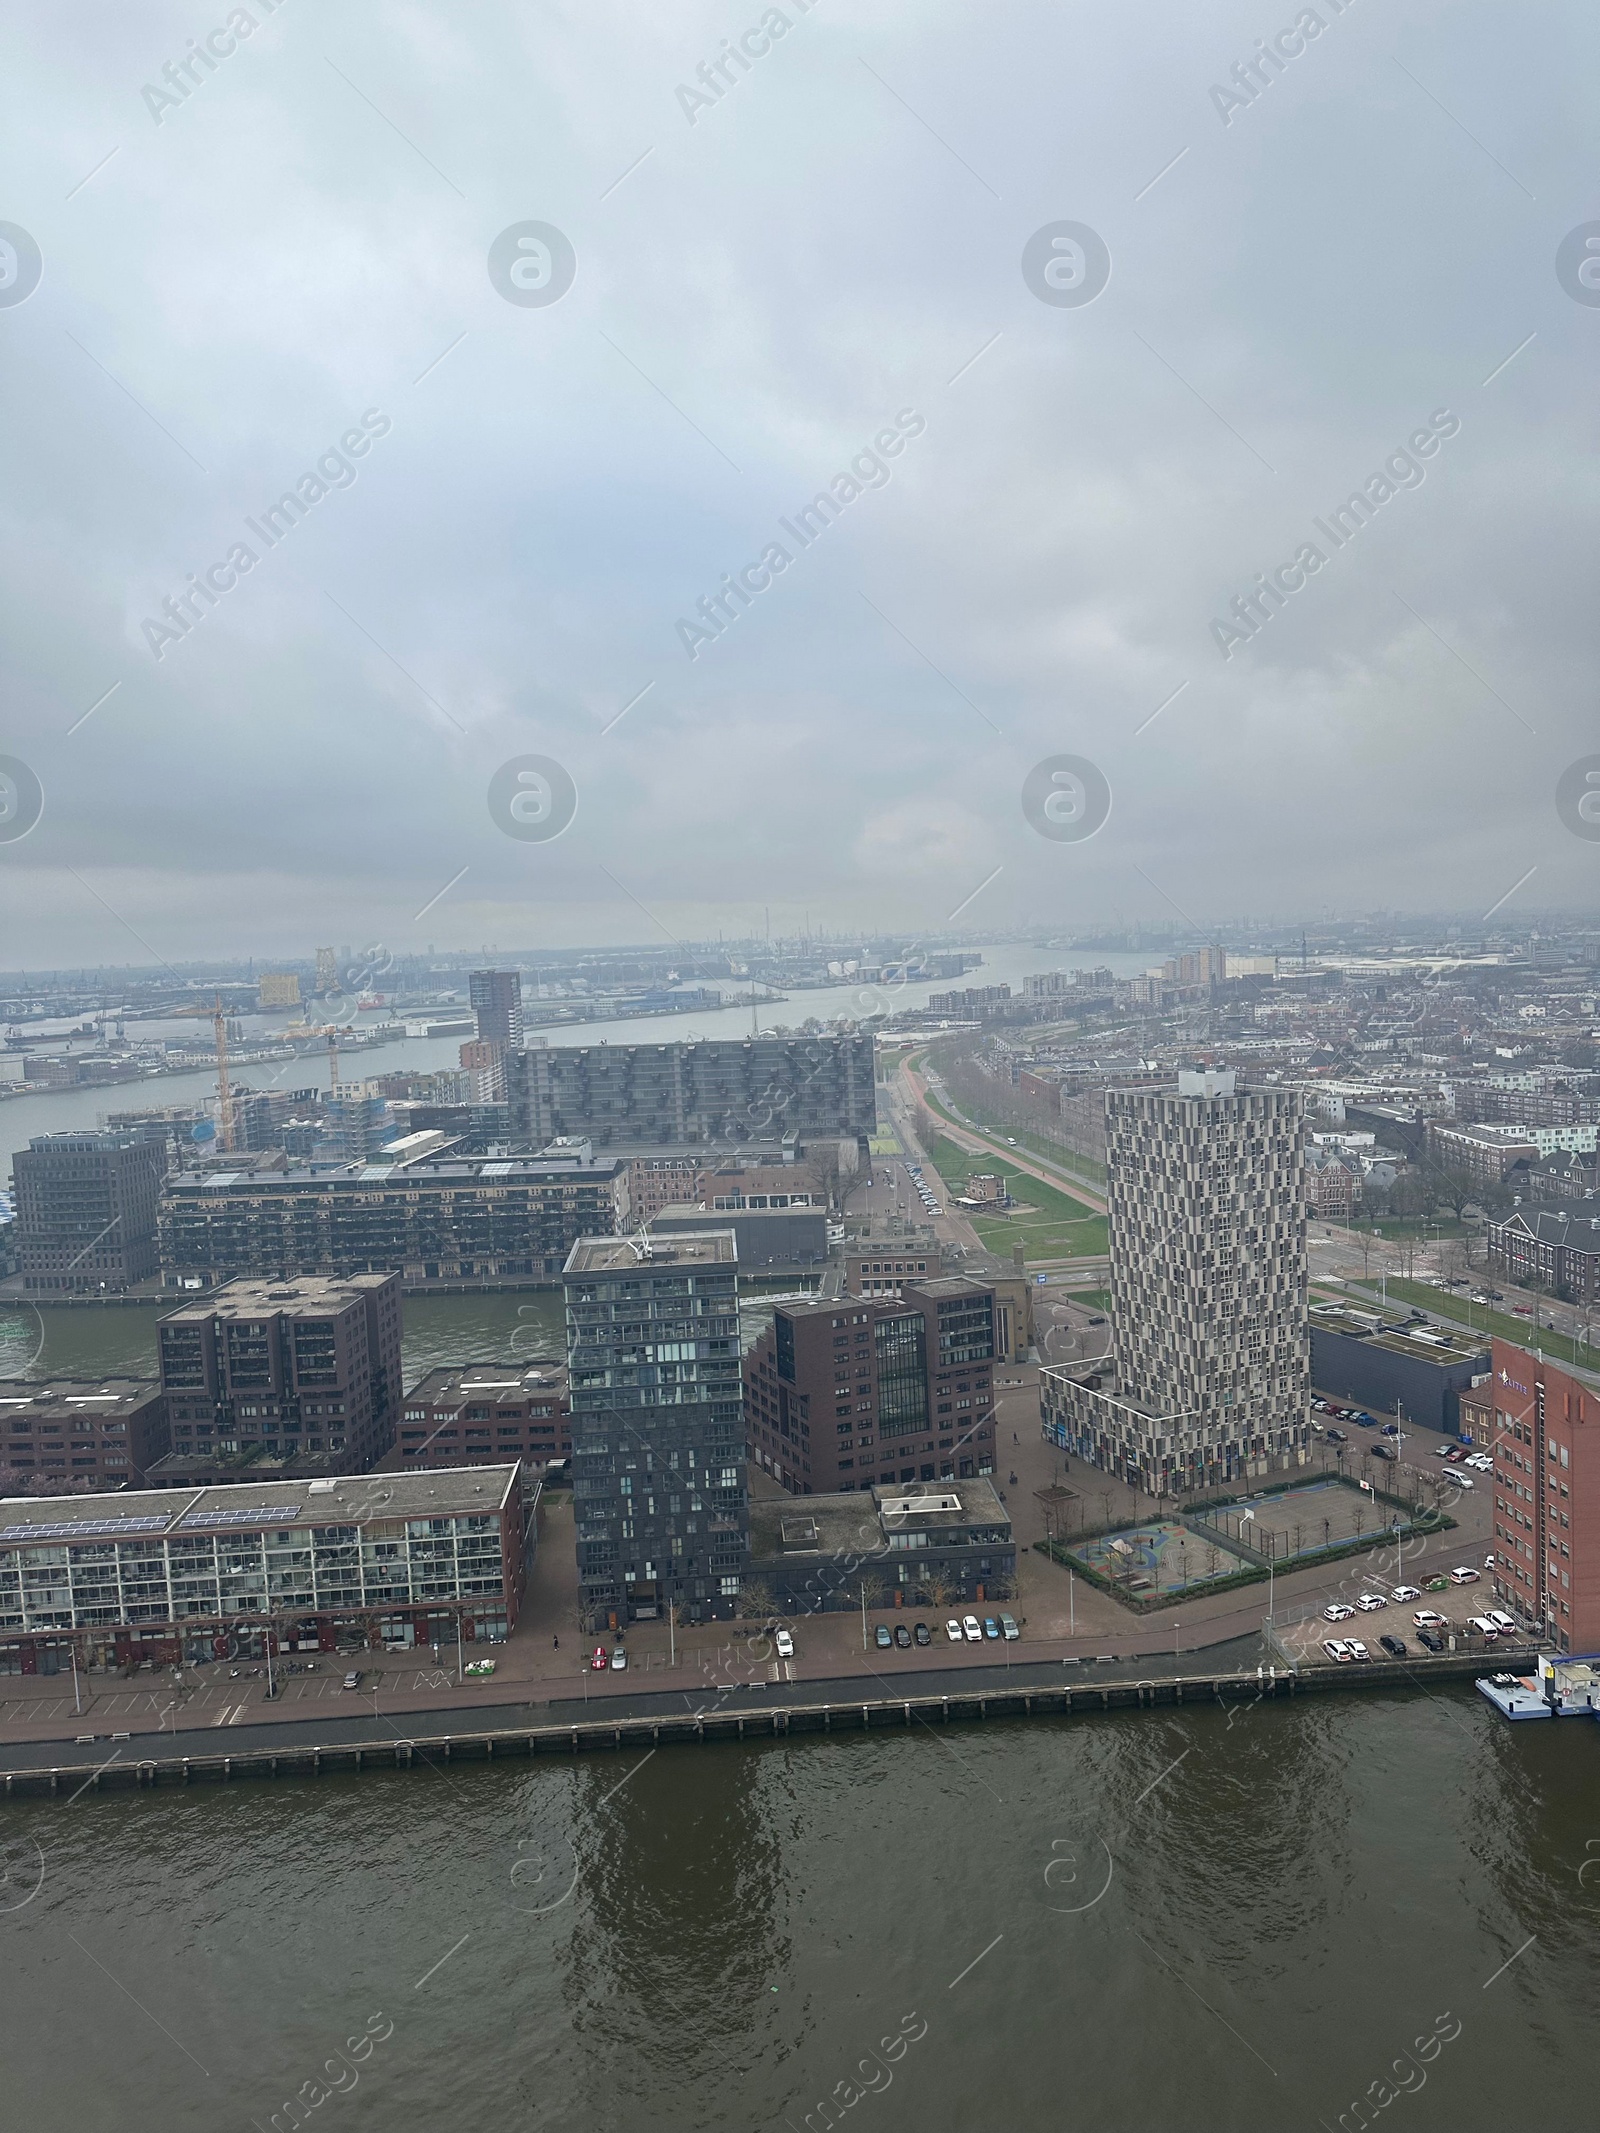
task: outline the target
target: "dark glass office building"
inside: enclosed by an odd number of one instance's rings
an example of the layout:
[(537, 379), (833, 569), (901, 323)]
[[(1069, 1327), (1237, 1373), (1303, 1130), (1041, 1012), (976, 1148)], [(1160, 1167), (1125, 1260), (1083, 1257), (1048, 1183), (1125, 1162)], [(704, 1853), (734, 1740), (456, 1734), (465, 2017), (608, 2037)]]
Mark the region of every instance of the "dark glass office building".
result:
[(566, 1261), (565, 1283), (578, 1571), (584, 1622), (598, 1633), (679, 1609), (679, 1620), (696, 1621), (735, 1616), (750, 1557), (740, 1374), (736, 1243), (729, 1231), (659, 1237), (579, 1239)]

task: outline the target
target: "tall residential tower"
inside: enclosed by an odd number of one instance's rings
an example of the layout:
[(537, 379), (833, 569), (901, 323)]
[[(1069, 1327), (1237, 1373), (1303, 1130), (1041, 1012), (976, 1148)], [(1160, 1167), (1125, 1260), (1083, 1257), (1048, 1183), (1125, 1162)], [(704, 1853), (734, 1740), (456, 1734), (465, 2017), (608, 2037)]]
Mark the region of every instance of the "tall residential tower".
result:
[(583, 1620), (596, 1631), (662, 1615), (675, 1604), (688, 1621), (731, 1617), (749, 1564), (749, 1529), (741, 1398), (736, 1241), (731, 1230), (666, 1236), (583, 1237), (572, 1248), (565, 1270), (577, 1555)]
[(1109, 1363), (1043, 1370), (1040, 1411), (1047, 1438), (1154, 1494), (1199, 1490), (1304, 1464), (1310, 1445), (1306, 1230), (1302, 1177), (1303, 1106), (1297, 1093), (1266, 1089), (1237, 1090), (1232, 1072), (1179, 1074), (1177, 1089), (1108, 1090), (1106, 1100), (1113, 1347)]

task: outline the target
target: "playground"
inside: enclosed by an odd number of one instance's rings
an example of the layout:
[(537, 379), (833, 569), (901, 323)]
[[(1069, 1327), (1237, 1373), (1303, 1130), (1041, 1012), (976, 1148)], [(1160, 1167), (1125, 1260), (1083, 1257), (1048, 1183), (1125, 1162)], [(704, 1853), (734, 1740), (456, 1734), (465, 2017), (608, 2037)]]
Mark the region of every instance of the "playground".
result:
[(1215, 1530), (1223, 1543), (1235, 1542), (1277, 1562), (1313, 1557), (1391, 1529), (1399, 1521), (1401, 1530), (1409, 1530), (1411, 1522), (1403, 1511), (1370, 1495), (1354, 1483), (1330, 1476), (1279, 1492), (1241, 1500), (1195, 1513), (1195, 1522)]
[(1214, 1580), (1228, 1578), (1252, 1567), (1222, 1536), (1202, 1536), (1175, 1521), (1159, 1520), (1128, 1530), (1070, 1544), (1072, 1556), (1130, 1596), (1153, 1598), (1204, 1587)]

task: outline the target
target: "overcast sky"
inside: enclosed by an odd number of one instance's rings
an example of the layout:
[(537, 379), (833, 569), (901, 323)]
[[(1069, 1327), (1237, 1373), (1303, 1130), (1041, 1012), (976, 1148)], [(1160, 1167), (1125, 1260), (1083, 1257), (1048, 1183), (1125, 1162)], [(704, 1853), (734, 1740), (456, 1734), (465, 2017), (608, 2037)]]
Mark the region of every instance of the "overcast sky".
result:
[[(1600, 310), (1563, 288), (1557, 250), (1600, 206), (1591, 117), (1600, 27), (1594, 8), (1315, 2), (1316, 37), (1292, 0), (1139, 6), (826, 0), (716, 5), (250, 3), (251, 35), (223, 4), (63, 5), (4, 10), (0, 218), (38, 246), (37, 288), (25, 242), (0, 229), (5, 681), (0, 747), (41, 781), (39, 825), (0, 849), (1, 964), (307, 952), (318, 942), (558, 945), (816, 923), (916, 928), (1429, 908), (1592, 908), (1600, 848), (1562, 828), (1556, 782), (1596, 737), (1595, 386)], [(1110, 787), (1110, 818), (1086, 840), (1038, 835), (1022, 809), (1029, 771), (1060, 754), (1087, 760)], [(504, 835), (488, 798), (501, 765), (549, 757), (576, 786), (577, 816), (554, 841)], [(1054, 223), (1085, 225), (1110, 256), (1093, 301), (1042, 301), (1023, 271), (1028, 240)], [(577, 269), (557, 302), (510, 302), (494, 242), (529, 221), (562, 233)], [(863, 460), (809, 547), (782, 528), (885, 433), (899, 449)], [(250, 529), (352, 432), (364, 449), (328, 461), (275, 547)], [(1050, 255), (1056, 295), (1080, 296), (1100, 275), (1092, 239)], [(1314, 527), (1403, 451), (1341, 548)], [(523, 295), (545, 296), (565, 277), (560, 245), (517, 255)], [(1243, 625), (1230, 604), (1280, 567), (1299, 585)], [(712, 629), (698, 603), (751, 565), (749, 601)], [(215, 565), (213, 603), (162, 611)], [(1052, 803), (1070, 827), (1092, 784)]]

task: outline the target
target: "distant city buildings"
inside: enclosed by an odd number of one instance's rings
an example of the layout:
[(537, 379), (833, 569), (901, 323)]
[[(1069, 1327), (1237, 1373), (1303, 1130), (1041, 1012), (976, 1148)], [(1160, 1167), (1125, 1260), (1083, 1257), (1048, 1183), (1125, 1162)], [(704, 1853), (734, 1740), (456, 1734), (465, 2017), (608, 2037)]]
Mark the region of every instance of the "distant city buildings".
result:
[(485, 1042), (498, 1043), (510, 1049), (521, 1049), (524, 1036), (523, 1010), (520, 972), (485, 969), (471, 972), (469, 976), (469, 1002), (476, 1020), (478, 1038)]
[(1107, 1092), (1107, 1174), (1113, 1358), (1094, 1368), (1044, 1368), (1040, 1380), (1044, 1434), (1065, 1449), (1151, 1493), (1191, 1492), (1304, 1464), (1310, 1444), (1305, 1212), (1302, 1173), (1303, 1108), (1298, 1094), (1237, 1087), (1232, 1072), (1185, 1073), (1174, 1089)]
[(726, 1232), (647, 1239), (585, 1237), (574, 1244), (565, 1271), (578, 1574), (582, 1615), (589, 1629), (616, 1628), (678, 1608), (689, 1621), (732, 1617), (749, 1564), (745, 1445), (741, 1423), (737, 1257), (733, 1234)]
[(402, 1389), (400, 1277), (390, 1271), (334, 1280), (312, 1277), (282, 1282), (234, 1281), (214, 1296), (170, 1312), (158, 1325), (158, 1361), (171, 1429), (172, 1450), (152, 1466), (149, 1479), (161, 1486), (193, 1486), (281, 1473), (286, 1476), (356, 1474), (370, 1468), (393, 1444)]
[(259, 980), (258, 1003), (260, 1010), (265, 1013), (296, 1008), (301, 1004), (300, 980), (296, 973), (277, 973), (263, 972)]
[(167, 1160), (166, 1141), (134, 1131), (103, 1131), (38, 1135), (13, 1157), (17, 1247), (25, 1290), (38, 1296), (116, 1294), (153, 1278), (157, 1270), (157, 1203)]
[(584, 1135), (598, 1148), (742, 1144), (821, 1134), (860, 1139), (871, 1134), (876, 1122), (872, 1037), (864, 1032), (803, 1038), (772, 1037), (649, 1045), (555, 1046), (511, 1052), (507, 1058), (507, 1090), (513, 1134), (539, 1146), (559, 1135)]
[(793, 1495), (823, 1494), (983, 1476), (994, 1471), (995, 1302), (993, 1291), (978, 1281), (937, 1275), (902, 1279), (897, 1294), (775, 1306), (772, 1326), (749, 1348), (744, 1363), (746, 1425), (752, 1455), (760, 1466)]

